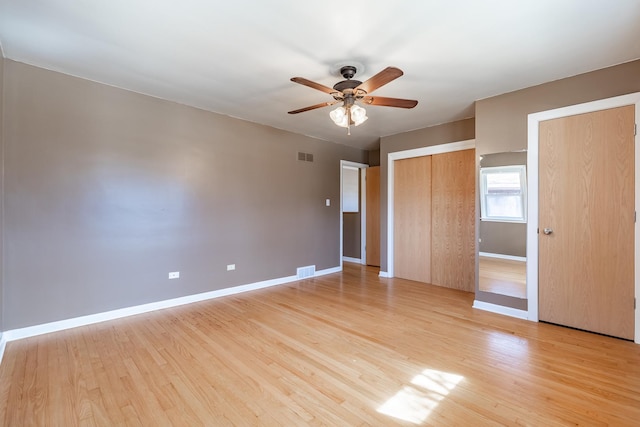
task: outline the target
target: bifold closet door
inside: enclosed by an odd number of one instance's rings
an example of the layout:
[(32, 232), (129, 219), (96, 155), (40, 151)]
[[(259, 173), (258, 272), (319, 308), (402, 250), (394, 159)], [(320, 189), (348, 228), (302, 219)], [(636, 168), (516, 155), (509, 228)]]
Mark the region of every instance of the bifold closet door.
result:
[(394, 276), (396, 277), (430, 283), (431, 279), (430, 263), (431, 255), (431, 156), (423, 156), (414, 158), (397, 160), (394, 164)]
[(431, 283), (450, 288), (471, 292), (475, 292), (475, 149), (432, 155), (432, 187), (431, 232)]

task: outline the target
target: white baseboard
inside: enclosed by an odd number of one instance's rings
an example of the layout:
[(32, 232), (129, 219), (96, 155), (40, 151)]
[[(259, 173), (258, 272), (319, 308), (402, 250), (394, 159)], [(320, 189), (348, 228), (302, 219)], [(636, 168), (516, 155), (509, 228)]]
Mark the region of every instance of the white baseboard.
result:
[(329, 274), (338, 273), (342, 271), (342, 268), (339, 266), (335, 267), (321, 270), (315, 272), (315, 276), (313, 277), (326, 275)]
[(1, 363), (4, 353), (6, 345), (6, 339), (5, 335), (1, 332), (0, 333), (0, 363)]
[[(296, 275), (284, 277), (197, 294), (130, 307), (53, 322), (0, 332), (0, 363), (7, 342), (49, 333), (121, 318), (153, 311), (236, 294), (294, 282), (299, 280)], [(343, 271), (339, 266), (332, 268), (316, 271), (314, 277)]]
[(355, 258), (351, 257), (343, 256), (343, 261), (360, 264), (362, 263), (362, 260), (359, 258)]
[(379, 273), (379, 277), (384, 278), (388, 278), (390, 277), (388, 273), (384, 271), (380, 270)]
[(527, 258), (525, 257), (509, 255), (493, 253), (479, 252), (479, 256), (487, 257), (492, 258), (496, 258), (509, 260), (520, 261), (526, 262)]
[(528, 320), (528, 312), (523, 310), (503, 306), (485, 302), (476, 300), (474, 300), (473, 307), (479, 309), (499, 314), (506, 315), (512, 317)]

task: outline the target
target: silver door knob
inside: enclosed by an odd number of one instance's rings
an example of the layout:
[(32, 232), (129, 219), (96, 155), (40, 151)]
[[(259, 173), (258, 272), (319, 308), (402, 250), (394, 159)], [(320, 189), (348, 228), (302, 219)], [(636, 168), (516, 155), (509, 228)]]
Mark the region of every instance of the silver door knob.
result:
[(543, 232), (545, 235), (549, 235), (553, 233), (553, 229), (549, 228), (545, 228), (544, 227)]

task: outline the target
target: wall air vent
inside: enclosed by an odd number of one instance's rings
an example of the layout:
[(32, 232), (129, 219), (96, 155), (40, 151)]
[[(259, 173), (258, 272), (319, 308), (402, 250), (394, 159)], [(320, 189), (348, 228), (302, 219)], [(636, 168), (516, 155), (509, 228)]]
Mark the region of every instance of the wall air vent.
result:
[(312, 266), (306, 266), (297, 268), (297, 277), (298, 279), (302, 279), (312, 277), (316, 276), (315, 275), (315, 265), (310, 265)]
[(301, 161), (313, 162), (314, 157), (313, 154), (310, 153), (298, 152), (298, 160)]

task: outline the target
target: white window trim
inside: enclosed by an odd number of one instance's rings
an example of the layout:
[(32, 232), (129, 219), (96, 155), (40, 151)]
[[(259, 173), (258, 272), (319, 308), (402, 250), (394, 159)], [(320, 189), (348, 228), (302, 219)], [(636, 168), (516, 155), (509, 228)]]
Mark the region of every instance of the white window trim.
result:
[[(526, 165), (506, 165), (504, 166), (497, 166), (480, 168), (480, 194), (481, 220), (484, 222), (498, 222), (521, 223), (527, 223), (527, 200), (526, 169)], [(483, 171), (490, 172), (499, 170), (518, 172), (520, 175), (520, 181), (521, 201), (523, 216), (521, 218), (490, 216), (486, 215), (486, 180)]]

